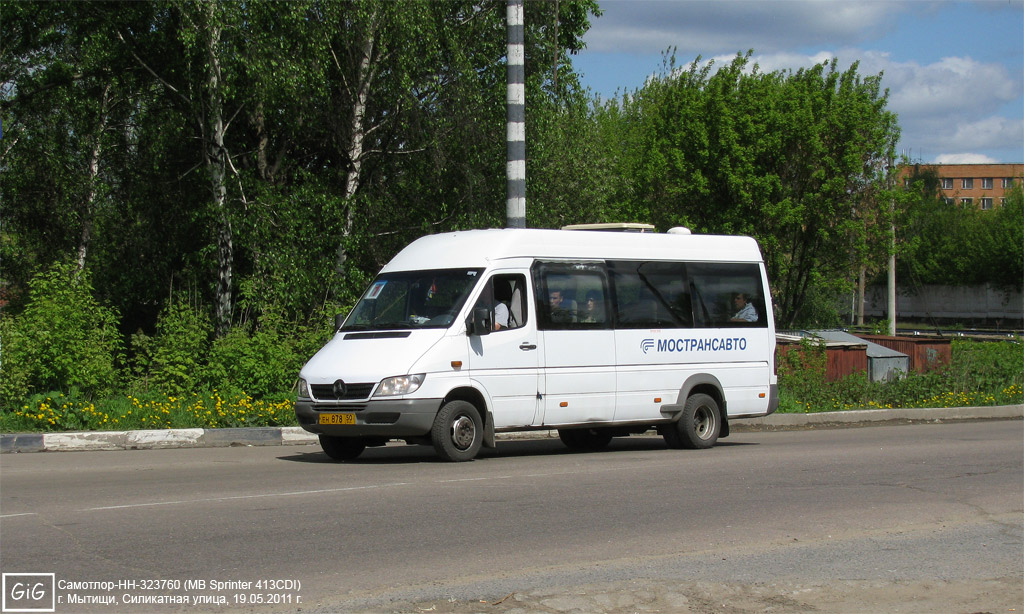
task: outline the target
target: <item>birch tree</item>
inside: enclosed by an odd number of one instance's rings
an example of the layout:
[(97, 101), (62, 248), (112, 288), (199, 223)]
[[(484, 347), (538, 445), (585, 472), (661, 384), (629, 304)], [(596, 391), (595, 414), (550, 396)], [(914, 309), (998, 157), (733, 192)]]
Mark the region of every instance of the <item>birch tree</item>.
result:
[[(4, 5), (4, 22), (13, 24), (3, 52), (3, 103), (6, 137), (1, 155), (5, 169), (14, 172), (9, 210), (15, 223), (52, 225), (59, 220), (55, 228), (46, 232), (55, 249), (67, 249), (80, 272), (86, 267), (99, 209), (104, 204), (113, 173), (106, 172), (106, 150), (112, 138), (112, 131), (125, 122), (126, 82), (114, 68), (118, 63), (104, 22), (95, 20), (89, 6), (52, 4), (39, 7)], [(53, 217), (39, 214), (49, 209)]]
[(193, 0), (188, 2), (168, 4), (156, 17), (152, 27), (166, 37), (162, 50), (172, 49), (181, 53), (171, 57), (151, 57), (152, 49), (142, 49), (138, 41), (129, 34), (118, 30), (117, 37), (141, 67), (162, 85), (168, 96), (189, 115), (198, 149), (197, 156), (208, 183), (210, 216), (214, 221), (214, 242), (216, 254), (216, 280), (214, 288), (214, 316), (217, 333), (222, 336), (230, 328), (233, 304), (234, 251), (232, 221), (228, 197), (228, 172), (230, 157), (227, 136), (232, 117), (239, 109), (226, 109), (230, 77), (237, 68), (232, 62), (232, 40), (223, 36), (227, 28), (237, 36), (241, 34), (235, 27), (241, 23), (240, 15), (244, 5)]

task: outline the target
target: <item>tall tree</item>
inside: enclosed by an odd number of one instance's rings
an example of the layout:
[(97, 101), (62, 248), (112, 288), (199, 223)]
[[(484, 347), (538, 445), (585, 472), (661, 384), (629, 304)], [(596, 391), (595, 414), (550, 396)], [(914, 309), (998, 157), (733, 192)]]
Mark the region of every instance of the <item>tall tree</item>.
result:
[(120, 71), (123, 65), (111, 40), (108, 22), (100, 18), (93, 6), (82, 4), (58, 4), (34, 5), (7, 3), (3, 5), (3, 22), (10, 25), (0, 76), (4, 84), (2, 101), (7, 137), (2, 151), (4, 167), (8, 174), (7, 197), (9, 219), (27, 241), (43, 240), (22, 254), (8, 254), (16, 269), (29, 264), (24, 259), (46, 252), (61, 259), (51, 250), (71, 251), (79, 272), (86, 266), (100, 208), (109, 204), (108, 193), (120, 173), (107, 162), (109, 148), (116, 145), (117, 133), (127, 122), (132, 83), (130, 74)]
[(730, 64), (712, 73), (712, 64), (696, 61), (682, 70), (669, 55), (663, 75), (621, 100), (621, 120), (628, 128), (616, 129), (629, 153), (627, 210), (643, 214), (659, 226), (687, 225), (700, 232), (749, 234), (759, 239), (766, 256), (780, 323), (786, 327), (808, 318), (816, 296), (830, 296), (853, 283), (856, 268), (851, 250), (864, 239), (865, 227), (857, 215), (865, 194), (891, 156), (898, 132), (895, 115), (886, 110), (886, 94), (880, 89), (880, 76), (860, 77), (856, 65), (841, 73), (835, 60), (794, 72), (761, 73), (746, 54), (737, 56)]
[[(282, 4), (178, 2), (3, 3), (2, 75), (5, 128), (3, 163), (5, 287), (22, 286), (36, 268), (67, 255), (83, 254), (100, 295), (118, 305), (128, 329), (149, 331), (165, 297), (182, 290), (211, 310), (221, 335), (232, 321), (257, 321), (262, 310), (282, 309), (298, 318), (314, 314), (327, 295), (348, 301), (369, 275), (410, 239), (425, 232), (496, 224), (500, 218), (503, 170), (505, 9), (503, 0), (393, 3), (302, 0)], [(554, 3), (528, 3), (528, 93), (556, 118), (560, 93), (574, 83), (569, 63), (559, 62), (557, 86), (549, 59), (577, 50), (597, 4), (590, 0), (564, 0)], [(570, 139), (546, 128), (536, 132), (537, 152), (557, 161), (557, 150), (543, 139)]]

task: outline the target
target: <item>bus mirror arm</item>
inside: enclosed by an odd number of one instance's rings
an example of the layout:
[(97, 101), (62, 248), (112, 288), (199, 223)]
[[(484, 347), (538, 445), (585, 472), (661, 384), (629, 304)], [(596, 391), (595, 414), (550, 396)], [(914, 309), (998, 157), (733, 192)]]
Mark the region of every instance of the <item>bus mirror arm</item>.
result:
[(466, 320), (467, 335), (488, 335), (491, 331), (490, 312), (485, 308), (477, 308), (472, 311), (470, 318)]

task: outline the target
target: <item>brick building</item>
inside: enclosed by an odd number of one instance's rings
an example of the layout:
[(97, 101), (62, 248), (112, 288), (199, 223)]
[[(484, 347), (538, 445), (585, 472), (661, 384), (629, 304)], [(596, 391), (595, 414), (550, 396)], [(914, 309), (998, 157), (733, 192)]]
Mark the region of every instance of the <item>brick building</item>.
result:
[(948, 202), (987, 210), (1005, 204), (1006, 194), (1012, 186), (1021, 184), (1024, 179), (1024, 164), (918, 164), (904, 166), (899, 173), (906, 183), (908, 176), (916, 169), (936, 169), (940, 182), (938, 187), (942, 198)]

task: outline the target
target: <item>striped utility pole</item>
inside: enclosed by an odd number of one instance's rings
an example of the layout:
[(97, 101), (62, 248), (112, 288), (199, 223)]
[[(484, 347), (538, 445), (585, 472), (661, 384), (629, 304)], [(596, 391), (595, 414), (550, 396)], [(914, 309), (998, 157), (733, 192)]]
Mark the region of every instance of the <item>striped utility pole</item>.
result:
[(524, 21), (523, 0), (507, 0), (507, 191), (506, 228), (526, 228), (526, 158), (525, 135), (525, 84)]

